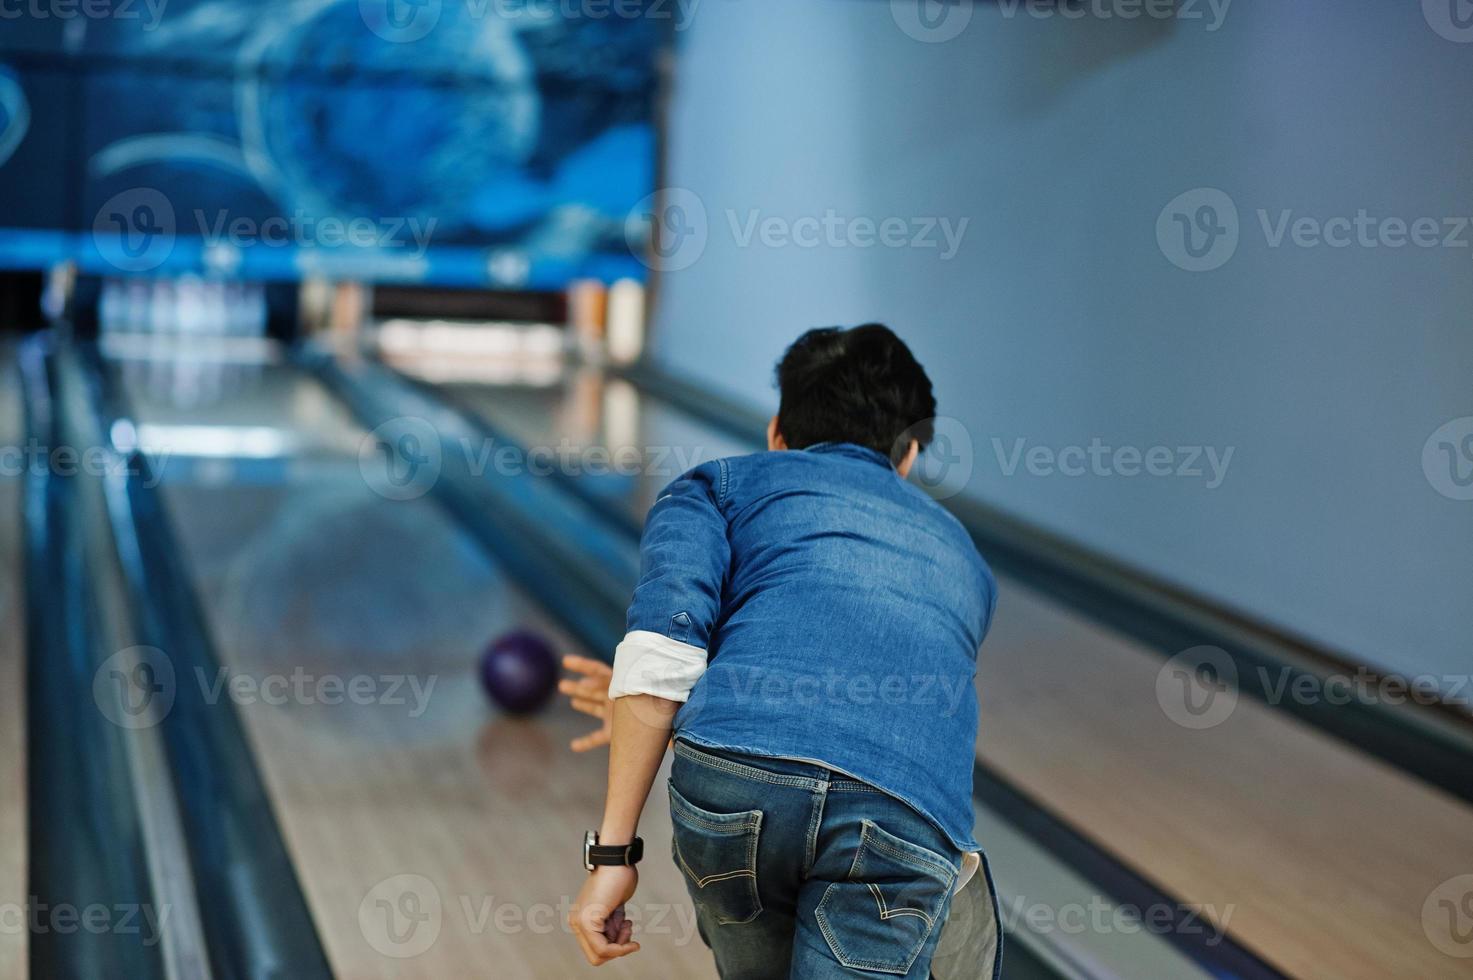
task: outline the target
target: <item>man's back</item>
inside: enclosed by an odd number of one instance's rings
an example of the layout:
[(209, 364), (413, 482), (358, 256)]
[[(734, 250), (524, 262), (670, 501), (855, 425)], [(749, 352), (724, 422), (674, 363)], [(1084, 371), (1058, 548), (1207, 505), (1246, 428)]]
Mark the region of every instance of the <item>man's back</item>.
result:
[[(885, 456), (855, 444), (834, 443), (714, 461), (674, 483), (651, 514), (646, 543), (647, 570), (630, 613), (630, 629), (659, 631), (677, 641), (706, 647), (708, 664), (676, 721), (677, 736), (711, 748), (818, 762), (853, 775), (906, 801), (939, 825), (962, 850), (972, 847), (970, 791), (977, 711), (974, 683), (977, 651), (991, 617), (995, 596), (994, 579), (957, 521), (919, 490), (900, 479)], [(664, 556), (668, 543), (725, 539), (722, 560), (672, 579)]]

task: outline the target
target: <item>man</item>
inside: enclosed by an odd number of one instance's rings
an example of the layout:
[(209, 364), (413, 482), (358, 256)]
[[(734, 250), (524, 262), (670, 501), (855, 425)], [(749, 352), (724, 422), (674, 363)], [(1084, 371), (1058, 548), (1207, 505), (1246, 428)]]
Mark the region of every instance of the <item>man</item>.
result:
[(608, 718), (607, 729), (574, 743), (576, 749), (611, 742), (608, 794), (601, 829), (584, 844), (589, 877), (569, 919), (586, 956), (595, 966), (639, 950), (621, 910), (637, 889), (638, 822), (672, 733), (676, 746), (669, 791), (674, 853), (723, 980), (928, 975), (953, 896), (977, 871), (980, 849), (972, 837), (971, 780), (977, 730), (976, 657), (996, 606), (994, 577), (955, 518), (904, 479), (931, 437), (935, 405), (930, 380), (904, 343), (885, 327), (873, 324), (848, 330), (814, 329), (795, 341), (777, 367), (780, 409), (768, 426), (768, 452), (704, 463), (670, 484), (651, 510), (642, 539), (642, 571), (604, 699), (601, 675), (586, 662), (569, 663), (589, 676), (562, 685), (579, 708)]

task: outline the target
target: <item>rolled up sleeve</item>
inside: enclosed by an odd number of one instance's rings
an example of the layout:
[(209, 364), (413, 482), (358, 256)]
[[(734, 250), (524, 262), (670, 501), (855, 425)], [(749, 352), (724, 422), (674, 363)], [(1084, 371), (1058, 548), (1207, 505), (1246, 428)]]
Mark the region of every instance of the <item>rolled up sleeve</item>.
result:
[(725, 462), (718, 460), (694, 469), (666, 487), (651, 510), (641, 541), (641, 576), (628, 611), (626, 637), (616, 652), (611, 698), (643, 693), (684, 702), (704, 670), (730, 561), (727, 523), (722, 507), (726, 477)]

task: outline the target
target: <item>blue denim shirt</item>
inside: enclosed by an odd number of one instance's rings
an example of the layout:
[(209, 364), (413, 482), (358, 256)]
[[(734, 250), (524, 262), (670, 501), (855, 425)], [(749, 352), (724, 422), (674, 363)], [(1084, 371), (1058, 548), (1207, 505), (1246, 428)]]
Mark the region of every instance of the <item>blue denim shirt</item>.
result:
[(852, 775), (899, 798), (933, 821), (963, 851), (979, 850), (973, 838), (972, 780), (979, 711), (975, 683), (977, 655), (995, 609), (996, 581), (959, 522), (924, 493), (901, 479), (883, 455), (858, 445), (829, 443), (798, 451), (769, 452), (708, 462), (671, 483), (651, 510), (642, 540), (642, 574), (628, 613), (628, 626), (706, 650), (707, 666), (675, 720), (676, 735), (698, 745), (757, 755), (815, 762)]

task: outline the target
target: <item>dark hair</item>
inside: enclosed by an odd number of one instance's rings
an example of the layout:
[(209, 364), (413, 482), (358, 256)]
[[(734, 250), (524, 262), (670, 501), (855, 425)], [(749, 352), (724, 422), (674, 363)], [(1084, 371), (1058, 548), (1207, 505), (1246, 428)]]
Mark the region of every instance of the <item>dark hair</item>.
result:
[(883, 324), (868, 324), (848, 329), (833, 327), (808, 330), (787, 349), (775, 370), (780, 396), (778, 427), (788, 445), (797, 450), (822, 442), (848, 442), (876, 450), (898, 464), (908, 451), (910, 438), (918, 441), (922, 450), (931, 442), (936, 405), (930, 380), (905, 343)]

